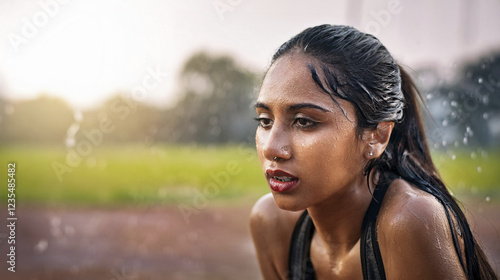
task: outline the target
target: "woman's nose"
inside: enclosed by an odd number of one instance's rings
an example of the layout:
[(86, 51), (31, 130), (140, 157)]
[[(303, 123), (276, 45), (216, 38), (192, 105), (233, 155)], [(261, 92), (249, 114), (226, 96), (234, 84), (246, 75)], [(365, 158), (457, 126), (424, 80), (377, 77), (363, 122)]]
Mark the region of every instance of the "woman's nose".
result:
[(262, 152), (264, 157), (268, 160), (272, 161), (283, 160), (289, 160), (292, 156), (291, 144), (289, 139), (286, 130), (275, 125), (268, 131), (267, 135), (263, 135), (258, 135), (260, 141), (262, 141)]

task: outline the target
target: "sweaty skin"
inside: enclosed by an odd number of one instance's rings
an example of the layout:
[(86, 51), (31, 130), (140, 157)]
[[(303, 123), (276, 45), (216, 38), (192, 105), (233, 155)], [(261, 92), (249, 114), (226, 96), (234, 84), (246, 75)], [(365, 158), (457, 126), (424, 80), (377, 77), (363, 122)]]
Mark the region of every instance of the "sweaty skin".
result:
[[(264, 196), (255, 205), (250, 216), (250, 226), (260, 266), (264, 279), (288, 279), (288, 255), (292, 231), (300, 214), (307, 208), (316, 228), (311, 245), (311, 257), (317, 279), (362, 279), (360, 255), (360, 242), (362, 221), (371, 199), (363, 170), (368, 160), (380, 156), (388, 143), (393, 126), (390, 122), (378, 124), (381, 129), (364, 131), (360, 136), (356, 134), (357, 120), (353, 105), (342, 99), (336, 99), (345, 112), (324, 92), (314, 83), (307, 65), (318, 61), (298, 52), (292, 52), (279, 58), (269, 69), (263, 82), (256, 105), (259, 124), (256, 135), (257, 151), (265, 177), (268, 170), (282, 170), (297, 179), (296, 187), (283, 192), (274, 191)], [(419, 190), (403, 180), (395, 180), (389, 187), (378, 218), (379, 244), (386, 272), (387, 279), (465, 279), (455, 252), (443, 208), (433, 197)], [(376, 176), (371, 176), (371, 187), (376, 181)]]

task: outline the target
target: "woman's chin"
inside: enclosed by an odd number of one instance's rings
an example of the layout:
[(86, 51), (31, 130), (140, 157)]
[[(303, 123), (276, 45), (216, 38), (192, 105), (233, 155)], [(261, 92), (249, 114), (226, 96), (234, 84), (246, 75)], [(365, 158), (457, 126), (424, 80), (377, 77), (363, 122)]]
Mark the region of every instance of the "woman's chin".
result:
[(299, 201), (297, 198), (291, 197), (283, 197), (283, 195), (279, 194), (273, 192), (273, 194), (274, 200), (276, 204), (280, 209), (288, 211), (299, 211), (303, 210), (307, 208), (303, 203), (303, 201)]

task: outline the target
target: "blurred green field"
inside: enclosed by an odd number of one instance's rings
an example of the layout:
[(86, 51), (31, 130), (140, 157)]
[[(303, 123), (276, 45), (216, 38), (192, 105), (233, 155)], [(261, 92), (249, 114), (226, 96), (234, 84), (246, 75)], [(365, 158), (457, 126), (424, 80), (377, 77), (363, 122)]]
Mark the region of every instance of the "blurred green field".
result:
[(434, 162), (442, 177), (450, 190), (459, 197), (467, 196), (478, 197), (495, 197), (500, 198), (500, 150), (496, 149), (484, 150), (485, 149), (469, 150), (454, 149), (447, 152), (433, 152), (433, 158)]
[[(27, 203), (59, 205), (64, 204), (78, 205), (155, 204), (192, 203), (193, 197), (202, 194), (212, 202), (222, 203), (239, 201), (243, 199), (253, 200), (268, 191), (254, 148), (242, 145), (217, 147), (181, 146), (158, 145), (154, 146), (126, 145), (107, 146), (103, 145), (93, 149), (79, 164), (67, 165), (66, 160), (69, 151), (64, 147), (46, 146), (5, 146), (0, 148), (0, 158), (5, 170), (0, 172), (0, 180), (7, 182), (7, 162), (16, 162), (16, 198), (18, 203)], [(458, 196), (481, 196), (500, 197), (499, 187), (500, 177), (500, 151), (485, 151), (481, 152), (457, 151), (453, 153), (435, 152), (433, 156), (436, 164), (449, 187)], [(65, 172), (60, 174), (61, 182), (53, 165), (66, 165)], [(7, 183), (0, 190), (1, 197), (7, 197)]]
[[(184, 146), (155, 146), (127, 145), (103, 146), (94, 149), (79, 165), (66, 165), (68, 150), (63, 147), (12, 146), (0, 148), (0, 157), (5, 170), (0, 175), (1, 180), (7, 182), (7, 162), (16, 162), (16, 197), (18, 202), (53, 204), (92, 204), (99, 205), (123, 203), (130, 204), (167, 204), (180, 201), (189, 203), (196, 194), (207, 192), (206, 197), (213, 201), (224, 201), (230, 198), (257, 197), (267, 190), (267, 185), (261, 173), (257, 157), (254, 149), (246, 146), (208, 147)], [(62, 181), (59, 180), (53, 166), (56, 162), (60, 166), (64, 164), (73, 171), (61, 174)], [(2, 197), (6, 197), (7, 185), (1, 191)], [(231, 174), (226, 170), (231, 163)], [(224, 177), (221, 173), (229, 174)]]

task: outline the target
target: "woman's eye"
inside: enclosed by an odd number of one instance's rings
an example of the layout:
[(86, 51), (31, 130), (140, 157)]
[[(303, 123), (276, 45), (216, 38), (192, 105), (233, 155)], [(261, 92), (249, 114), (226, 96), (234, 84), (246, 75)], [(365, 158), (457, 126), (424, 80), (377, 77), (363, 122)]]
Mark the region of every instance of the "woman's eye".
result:
[(306, 118), (296, 118), (294, 123), (298, 126), (304, 128), (310, 128), (315, 126), (319, 123)]
[(267, 118), (255, 118), (256, 122), (257, 120), (259, 124), (258, 124), (260, 127), (267, 128), (271, 126), (272, 124), (272, 120)]

